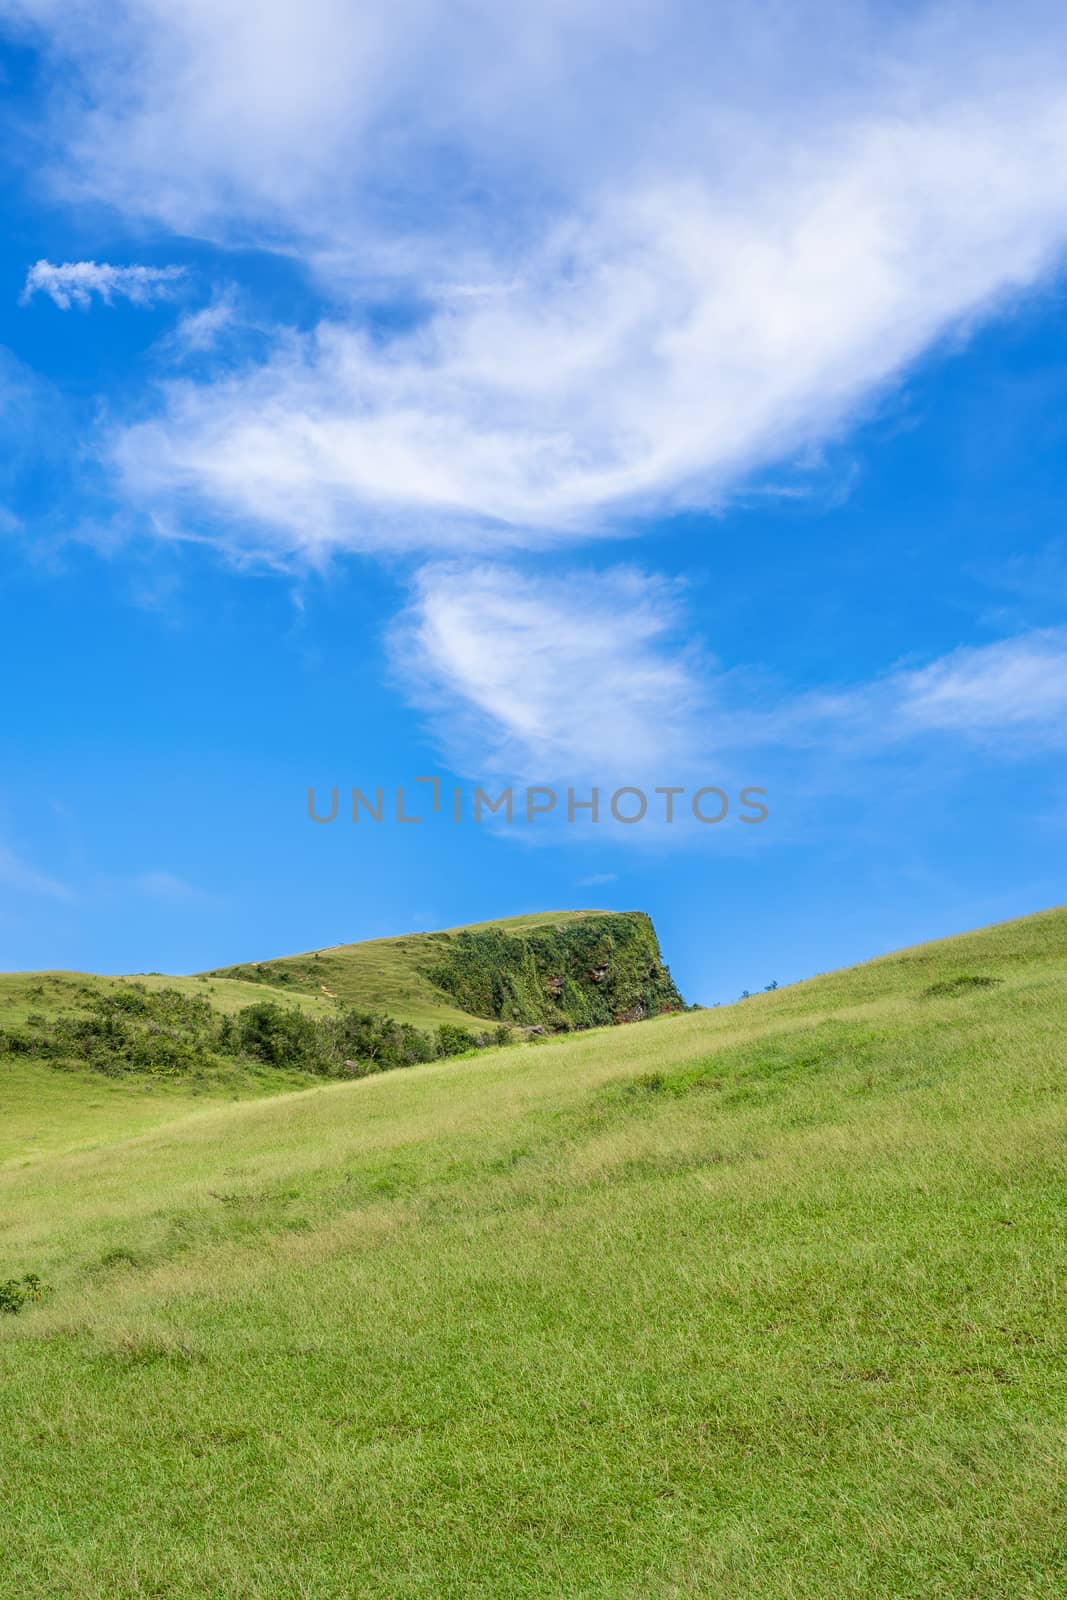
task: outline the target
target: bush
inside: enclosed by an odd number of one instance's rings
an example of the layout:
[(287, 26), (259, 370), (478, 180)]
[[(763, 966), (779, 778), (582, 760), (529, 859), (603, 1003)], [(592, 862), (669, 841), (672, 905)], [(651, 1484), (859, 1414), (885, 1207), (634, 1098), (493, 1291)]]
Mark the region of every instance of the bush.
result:
[(272, 1002), (262, 1002), (242, 1009), (235, 1018), (234, 1042), (239, 1053), (273, 1066), (296, 1068), (316, 1072), (329, 1072), (331, 1063), (320, 1028), (314, 1020), (295, 1008), (287, 1008)]
[(0, 1314), (18, 1314), (26, 1304), (39, 1302), (47, 1291), (46, 1287), (36, 1274), (27, 1274), (20, 1279), (12, 1278), (0, 1283)]
[(431, 1037), (409, 1024), (401, 1024), (384, 1014), (360, 1012), (348, 1007), (335, 1022), (324, 1024), (331, 1036), (333, 1052), (344, 1060), (356, 1060), (364, 1064), (368, 1072), (406, 1066), (435, 1059), (437, 1052)]
[(437, 1054), (440, 1058), (461, 1054), (468, 1050), (475, 1048), (476, 1041), (472, 1033), (458, 1025), (445, 1023), (438, 1026), (436, 1032)]

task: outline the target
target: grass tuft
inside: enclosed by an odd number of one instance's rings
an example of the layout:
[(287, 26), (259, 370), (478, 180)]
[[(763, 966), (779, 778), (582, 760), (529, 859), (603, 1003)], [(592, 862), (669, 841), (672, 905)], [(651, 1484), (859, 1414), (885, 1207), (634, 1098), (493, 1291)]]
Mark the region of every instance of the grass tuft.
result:
[(935, 982), (922, 991), (922, 998), (950, 997), (968, 993), (975, 990), (994, 988), (1004, 980), (1000, 978), (986, 975), (961, 974)]

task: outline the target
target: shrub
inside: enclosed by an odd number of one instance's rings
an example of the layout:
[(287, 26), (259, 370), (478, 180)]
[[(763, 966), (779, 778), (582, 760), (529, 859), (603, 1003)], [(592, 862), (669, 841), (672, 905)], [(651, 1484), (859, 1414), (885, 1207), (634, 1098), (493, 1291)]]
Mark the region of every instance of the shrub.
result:
[(330, 1038), (333, 1054), (349, 1060), (354, 1059), (364, 1064), (369, 1071), (406, 1066), (435, 1059), (438, 1053), (431, 1038), (410, 1024), (402, 1024), (384, 1014), (361, 1012), (348, 1007), (335, 1021), (322, 1024)]
[(48, 1290), (36, 1274), (26, 1274), (20, 1279), (12, 1278), (0, 1283), (0, 1314), (18, 1314), (26, 1304), (39, 1302)]
[(242, 1009), (235, 1019), (234, 1039), (238, 1052), (273, 1066), (302, 1068), (309, 1071), (328, 1072), (331, 1064), (320, 1029), (314, 1020), (295, 1008), (284, 1007), (272, 1002), (262, 1002)]
[(475, 1047), (475, 1038), (469, 1031), (455, 1024), (445, 1023), (438, 1026), (436, 1033), (437, 1055), (443, 1057), (457, 1055)]

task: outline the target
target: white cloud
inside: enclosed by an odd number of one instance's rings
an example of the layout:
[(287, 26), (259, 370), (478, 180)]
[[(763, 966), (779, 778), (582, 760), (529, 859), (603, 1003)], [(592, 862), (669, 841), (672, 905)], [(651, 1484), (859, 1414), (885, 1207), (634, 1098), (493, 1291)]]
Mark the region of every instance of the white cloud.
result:
[[(227, 542), (316, 558), (335, 548), (448, 550), (537, 544), (599, 531), (612, 519), (681, 504), (720, 504), (748, 474), (826, 438), (940, 338), (1047, 278), (1067, 245), (1067, 93), (1060, 68), (1067, 23), (1054, 8), (1032, 2), (1002, 13), (970, 4), (867, 9), (814, 0), (791, 9), (558, 0), (527, 10), (415, 0), (350, 8), (338, 0), (123, 5), (8, 0), (8, 11), (44, 30), (58, 59), (80, 71), (79, 96), (56, 101), (60, 183), (184, 231), (282, 249), (301, 258), (329, 289), (332, 311), (310, 334), (277, 329), (270, 357), (209, 382), (183, 381), (164, 390), (158, 416), (117, 434), (113, 452), (130, 495), (154, 506), (181, 498)], [(369, 329), (366, 300), (421, 308), (415, 326)]]
[(458, 769), (479, 777), (501, 774), (529, 781), (654, 777), (664, 783), (692, 765), (705, 741), (699, 733), (703, 701), (698, 660), (676, 640), (681, 616), (673, 587), (633, 568), (534, 576), (509, 568), (437, 563), (419, 573), (416, 596), (394, 631), (391, 648), (397, 674), (416, 703), (434, 714), (435, 727), (446, 730), (449, 757)]
[(920, 667), (896, 668), (869, 682), (782, 700), (776, 708), (734, 706), (730, 730), (743, 743), (768, 747), (830, 750), (857, 761), (884, 751), (898, 752), (905, 746), (932, 736), (943, 749), (950, 738), (961, 748), (969, 745), (993, 748), (1007, 758), (1067, 742), (1067, 628), (1032, 631), (980, 646), (961, 646)]
[[(332, 260), (355, 243), (391, 273), (467, 190), (455, 237), (482, 225), (466, 181), (475, 167), (484, 192), (512, 185), (509, 230), (543, 208), (516, 181), (529, 174), (541, 192), (595, 180), (597, 173), (655, 143), (674, 104), (684, 105), (698, 87), (721, 94), (742, 52), (772, 107), (773, 89), (759, 45), (769, 24), (795, 41), (805, 31), (753, 4), (750, 33), (686, 0), (661, 7), (644, 0), (545, 0), (536, 8), (507, 8), (482, 0), (457, 8), (435, 0), (370, 0), (356, 9), (344, 0), (307, 0), (298, 10), (285, 0), (185, 0), (0, 0), (0, 15), (44, 42), (57, 69), (49, 130), (59, 146), (51, 178), (63, 192), (94, 196), (185, 233), (278, 242), (298, 237)], [(633, 104), (675, 83), (677, 99), (659, 106), (659, 121), (633, 118)], [(419, 220), (396, 210), (397, 193), (419, 196)]]
[[(680, 646), (679, 600), (669, 585), (631, 570), (565, 575), (548, 566), (559, 543), (627, 529), (641, 516), (687, 505), (720, 506), (762, 467), (795, 459), (849, 424), (922, 355), (1050, 283), (1067, 251), (1066, 15), (1039, 0), (999, 9), (966, 1), (891, 8), (809, 0), (732, 8), (678, 0), (556, 0), (517, 10), (478, 0), (457, 9), (440, 1), (190, 0), (0, 0), (0, 12), (43, 39), (57, 73), (49, 121), (54, 189), (188, 235), (276, 250), (303, 266), (323, 301), (316, 327), (257, 327), (256, 349), (168, 383), (108, 444), (127, 494), (167, 536), (212, 540), (279, 565), (350, 549), (466, 557), (427, 564), (395, 635), (396, 661), (414, 699), (443, 711), (458, 768), (530, 778), (663, 775), (667, 781), (745, 750), (843, 750), (855, 758), (932, 736), (1018, 748), (1063, 731), (1066, 652), (1060, 634), (1027, 635), (831, 692), (759, 705)], [(63, 304), (165, 292), (178, 270), (38, 262), (26, 284)], [(209, 354), (228, 321), (226, 295), (180, 322), (170, 350)], [(541, 549), (541, 570), (488, 566), (487, 554)]]
[(539, 574), (498, 567), (435, 563), (420, 572), (414, 600), (395, 631), (392, 644), (398, 674), (413, 702), (432, 714), (456, 771), (533, 782), (701, 782), (755, 781), (780, 758), (793, 764), (799, 751), (812, 771), (859, 767), (885, 753), (918, 752), (925, 738), (988, 747), (1009, 758), (1067, 740), (1067, 630), (1048, 630), (950, 652), (922, 666), (898, 669), (850, 687), (770, 700), (745, 670), (719, 671), (680, 641), (687, 623), (677, 591), (662, 581), (631, 568)]
[(891, 683), (898, 696), (898, 719), (902, 731), (916, 730), (962, 734), (966, 736), (1015, 735), (1032, 731), (1067, 733), (1067, 630), (1045, 630), (983, 647), (959, 649), (923, 669), (898, 675)]
[(612, 198), (594, 215), (562, 224), (519, 266), (461, 299), (444, 294), (428, 322), (383, 344), (351, 324), (323, 323), (311, 336), (285, 336), (268, 362), (211, 385), (181, 384), (168, 389), (162, 416), (124, 432), (116, 449), (129, 489), (148, 498), (184, 491), (232, 519), (257, 523), (260, 538), (283, 548), (482, 545), (494, 533), (508, 544), (594, 530), (607, 515), (722, 500), (750, 471), (824, 438), (943, 332), (1049, 271), (1067, 237), (1067, 212), (1054, 173), (1067, 157), (1067, 98), (1039, 98), (999, 126), (975, 107), (902, 128), (892, 122), (854, 128), (840, 145), (806, 155), (734, 208), (702, 180), (668, 180)]
[(577, 881), (576, 887), (589, 887), (604, 886), (616, 882), (618, 877), (617, 873), (607, 872), (600, 872), (587, 875)]
[(173, 345), (187, 352), (203, 353), (214, 349), (223, 333), (233, 325), (236, 314), (236, 294), (231, 286), (216, 294), (208, 304), (198, 310), (186, 313), (179, 318), (172, 336)]
[(74, 892), (68, 885), (36, 870), (12, 850), (0, 844), (0, 882), (13, 891), (31, 895), (66, 901), (74, 898)]
[(142, 307), (170, 294), (174, 283), (184, 275), (184, 269), (178, 266), (150, 267), (139, 265), (122, 266), (86, 261), (54, 264), (42, 258), (29, 269), (21, 298), (22, 303), (28, 303), (38, 291), (47, 294), (60, 309), (67, 310), (74, 306), (87, 310), (95, 293), (109, 306), (118, 297)]

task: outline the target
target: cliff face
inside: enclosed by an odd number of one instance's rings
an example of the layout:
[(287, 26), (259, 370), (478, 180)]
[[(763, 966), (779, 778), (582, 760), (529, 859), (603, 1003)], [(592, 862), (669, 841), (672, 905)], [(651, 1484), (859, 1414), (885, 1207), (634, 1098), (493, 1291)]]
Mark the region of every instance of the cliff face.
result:
[(497, 929), (465, 930), (442, 939), (439, 959), (425, 975), (464, 1011), (515, 1025), (565, 1030), (626, 1022), (684, 1008), (684, 1003), (663, 961), (652, 920), (642, 912), (593, 914), (581, 920), (514, 933)]

